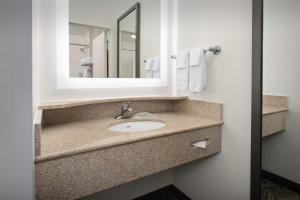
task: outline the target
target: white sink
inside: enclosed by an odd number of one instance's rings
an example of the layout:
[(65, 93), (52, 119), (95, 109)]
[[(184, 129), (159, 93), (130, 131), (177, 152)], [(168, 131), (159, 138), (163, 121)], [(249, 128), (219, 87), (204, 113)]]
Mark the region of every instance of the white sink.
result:
[(165, 126), (165, 124), (161, 122), (151, 121), (136, 121), (132, 122), (125, 122), (114, 125), (109, 128), (110, 131), (117, 132), (144, 132), (159, 129)]

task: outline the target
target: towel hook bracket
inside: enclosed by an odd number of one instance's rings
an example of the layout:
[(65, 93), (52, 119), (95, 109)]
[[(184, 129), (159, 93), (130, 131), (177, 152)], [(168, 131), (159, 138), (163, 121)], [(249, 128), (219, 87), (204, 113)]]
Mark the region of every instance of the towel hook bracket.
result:
[(221, 46), (217, 46), (219, 45), (212, 47), (208, 48), (210, 49), (205, 50), (205, 53), (210, 52), (211, 52), (216, 55), (219, 55), (221, 52)]

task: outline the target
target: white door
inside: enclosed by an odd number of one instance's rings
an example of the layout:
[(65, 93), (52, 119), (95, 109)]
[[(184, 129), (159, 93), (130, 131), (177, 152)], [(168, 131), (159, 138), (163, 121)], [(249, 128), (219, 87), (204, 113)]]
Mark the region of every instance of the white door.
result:
[(93, 77), (96, 78), (107, 78), (107, 59), (106, 34), (107, 33), (103, 32), (93, 40), (93, 62)]

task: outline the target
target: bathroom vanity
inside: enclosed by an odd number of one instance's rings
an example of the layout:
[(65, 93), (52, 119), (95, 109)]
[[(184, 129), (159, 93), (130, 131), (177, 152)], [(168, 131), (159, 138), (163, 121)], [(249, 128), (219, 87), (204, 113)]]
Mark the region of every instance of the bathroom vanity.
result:
[[(39, 108), (35, 122), (35, 169), (36, 199), (76, 199), (128, 182), (153, 174), (199, 159), (219, 153), (221, 149), (222, 104), (209, 102), (191, 100), (186, 97), (139, 97), (135, 98), (107, 99), (70, 102), (62, 102), (42, 103)], [(152, 128), (148, 132), (137, 129), (133, 130), (131, 125), (123, 127), (122, 123), (128, 122), (141, 123), (145, 126), (144, 122), (156, 122), (162, 126)], [(135, 114), (131, 119), (114, 119), (120, 113), (123, 102), (129, 102)], [(111, 129), (116, 125), (121, 125), (123, 129)]]
[(278, 96), (264, 95), (263, 98), (263, 132), (262, 130), (263, 137), (265, 137), (279, 133), (285, 130), (286, 128), (286, 114), (288, 111), (288, 98), (284, 96)]

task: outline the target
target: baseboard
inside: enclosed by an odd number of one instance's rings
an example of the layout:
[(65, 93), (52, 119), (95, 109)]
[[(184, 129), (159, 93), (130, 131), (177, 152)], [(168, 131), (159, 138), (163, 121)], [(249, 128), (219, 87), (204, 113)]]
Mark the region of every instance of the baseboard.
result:
[(170, 186), (167, 186), (158, 190), (152, 192), (143, 196), (139, 197), (133, 200), (193, 200), (187, 196), (177, 188), (173, 185), (168, 185)]
[(300, 184), (297, 183), (292, 181), (285, 178), (272, 173), (265, 170), (262, 170), (262, 178), (268, 179), (269, 180), (275, 183), (285, 187), (296, 192), (300, 194)]

